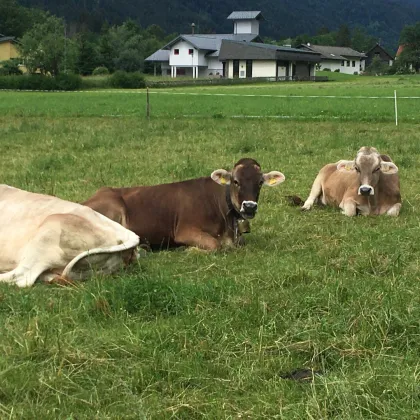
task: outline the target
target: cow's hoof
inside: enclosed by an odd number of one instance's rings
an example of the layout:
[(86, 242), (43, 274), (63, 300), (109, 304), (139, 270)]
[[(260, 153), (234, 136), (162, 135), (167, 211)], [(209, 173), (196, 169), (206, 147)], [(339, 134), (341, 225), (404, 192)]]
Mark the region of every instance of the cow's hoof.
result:
[(238, 237), (238, 238), (236, 243), (237, 247), (241, 247), (245, 246), (246, 242), (244, 237), (242, 236)]

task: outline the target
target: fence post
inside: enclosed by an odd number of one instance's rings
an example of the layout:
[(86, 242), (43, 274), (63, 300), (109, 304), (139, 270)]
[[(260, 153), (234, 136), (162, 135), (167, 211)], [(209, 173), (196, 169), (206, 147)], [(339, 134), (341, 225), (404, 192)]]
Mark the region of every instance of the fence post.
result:
[(150, 106), (149, 93), (149, 89), (147, 86), (146, 91), (146, 116), (149, 121), (150, 118)]
[(395, 110), (395, 123), (397, 127), (398, 125), (398, 120), (397, 103), (397, 97), (396, 90), (394, 90), (394, 94)]

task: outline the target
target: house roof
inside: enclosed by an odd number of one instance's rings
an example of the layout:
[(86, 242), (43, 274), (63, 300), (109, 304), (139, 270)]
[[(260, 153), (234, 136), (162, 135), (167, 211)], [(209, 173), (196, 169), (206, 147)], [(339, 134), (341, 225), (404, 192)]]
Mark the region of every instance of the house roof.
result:
[(264, 20), (264, 18), (261, 12), (262, 11), (234, 11), (226, 18), (229, 20), (250, 20), (255, 19), (260, 20)]
[(373, 47), (366, 52), (366, 55), (369, 55), (373, 50), (378, 48), (382, 50), (382, 52), (388, 56), (389, 58), (389, 59), (393, 60), (393, 58), (379, 43), (375, 43), (377, 44), (373, 46)]
[(405, 44), (400, 44), (402, 45), (399, 45), (396, 55), (397, 58), (401, 53), (402, 53), (406, 46)]
[(166, 45), (145, 59), (145, 61), (149, 61), (162, 62), (169, 61), (170, 48), (179, 41), (183, 41), (187, 42), (197, 49), (206, 51), (208, 56), (217, 58), (219, 55), (219, 51), (223, 40), (254, 41), (262, 41), (258, 35), (254, 34), (197, 34), (193, 35), (189, 34), (184, 34), (178, 36)]
[(319, 45), (312, 45), (302, 44), (301, 48), (307, 49), (311, 51), (321, 53), (322, 59), (337, 60), (342, 60), (347, 58), (345, 57), (355, 57), (362, 58), (367, 56), (363, 53), (361, 53), (348, 47), (327, 46)]
[(255, 34), (193, 34), (195, 35), (188, 34), (184, 34), (178, 36), (161, 49), (169, 49), (175, 44), (180, 41), (185, 41), (189, 43), (196, 48), (199, 49), (211, 51), (215, 51), (219, 49), (223, 39), (235, 40), (248, 41), (252, 41), (260, 38)]
[(159, 49), (161, 50), (158, 50), (151, 55), (145, 59), (145, 61), (164, 62), (169, 61), (170, 50), (165, 50)]
[(261, 60), (283, 60), (287, 61), (292, 60), (310, 62), (319, 62), (321, 59), (321, 54), (316, 52), (306, 51), (299, 49), (268, 44), (259, 43), (227, 40), (223, 40), (220, 50), (219, 60), (240, 59), (244, 60), (248, 59)]
[(15, 37), (11, 36), (1, 36), (0, 34), (0, 43), (11, 41), (9, 42), (16, 42), (16, 41)]

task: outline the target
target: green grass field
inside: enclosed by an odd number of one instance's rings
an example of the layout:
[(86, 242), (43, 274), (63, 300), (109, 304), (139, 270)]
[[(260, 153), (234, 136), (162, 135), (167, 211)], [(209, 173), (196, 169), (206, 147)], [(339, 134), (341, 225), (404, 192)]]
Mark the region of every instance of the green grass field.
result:
[[(237, 419), (241, 418), (324, 419), (414, 419), (420, 417), (420, 274), (419, 207), (420, 99), (399, 99), (400, 124), (395, 127), (393, 99), (349, 99), (218, 96), (202, 94), (391, 96), (395, 88), (400, 96), (420, 96), (420, 78), (376, 78), (360, 77), (349, 81), (314, 84), (304, 83), (233, 87), (170, 89), (167, 94), (151, 92), (152, 117), (145, 119), (145, 94), (109, 92), (61, 93), (0, 92), (0, 172), (3, 183), (76, 201), (87, 199), (98, 187), (163, 183), (207, 175), (214, 169), (231, 167), (240, 157), (255, 157), (266, 171), (281, 170), (287, 178), (278, 188), (266, 188), (261, 193), (259, 210), (244, 248), (210, 253), (192, 249), (148, 253), (127, 270), (110, 277), (93, 279), (68, 288), (39, 284), (25, 290), (0, 285), (0, 419)], [(288, 205), (285, 195), (296, 194), (306, 198), (316, 173), (324, 163), (353, 158), (362, 145), (371, 145), (392, 156), (400, 170), (404, 206), (399, 218), (375, 217), (346, 218), (336, 209), (316, 209), (305, 214)], [(314, 369), (322, 373), (309, 381), (293, 381), (280, 376), (297, 368)], [(289, 115), (289, 118), (230, 118), (242, 115)]]

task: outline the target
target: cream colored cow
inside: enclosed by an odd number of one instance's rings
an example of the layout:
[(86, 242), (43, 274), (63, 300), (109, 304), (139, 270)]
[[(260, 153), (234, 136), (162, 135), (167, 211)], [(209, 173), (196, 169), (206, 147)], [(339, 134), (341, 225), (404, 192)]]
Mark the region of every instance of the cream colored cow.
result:
[(94, 272), (101, 273), (109, 273), (115, 271), (132, 257), (139, 240), (137, 235), (100, 214), (85, 206), (50, 196), (28, 192), (5, 185), (0, 185), (0, 273), (0, 281), (24, 287), (32, 286), (37, 279), (51, 281), (57, 276), (72, 280), (86, 278)]
[(385, 214), (398, 217), (401, 206), (400, 186), (398, 168), (387, 155), (381, 155), (374, 147), (362, 147), (358, 152), (355, 159), (350, 161), (344, 160), (334, 163), (325, 165), (318, 174), (314, 182), (309, 196), (301, 209), (310, 210), (315, 202), (319, 200), (322, 204), (340, 207), (345, 215), (352, 216), (357, 214), (366, 215), (376, 215)]

